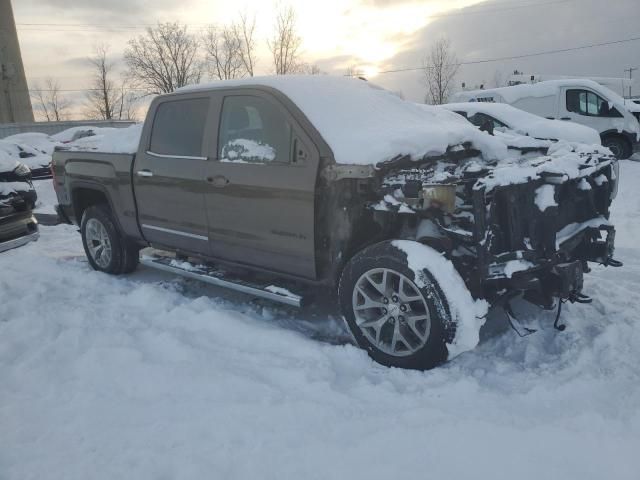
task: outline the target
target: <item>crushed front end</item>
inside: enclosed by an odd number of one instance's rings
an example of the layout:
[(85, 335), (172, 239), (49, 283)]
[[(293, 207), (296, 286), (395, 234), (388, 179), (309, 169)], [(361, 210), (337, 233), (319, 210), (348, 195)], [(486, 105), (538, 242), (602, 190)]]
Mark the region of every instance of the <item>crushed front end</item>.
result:
[(382, 167), (385, 175), (381, 188), (381, 200), (371, 205), (378, 222), (384, 224), (392, 213), (401, 220), (403, 235), (429, 245), (446, 255), (454, 264), (475, 298), (484, 298), (493, 304), (506, 303), (517, 295), (548, 310), (560, 300), (588, 302), (589, 298), (583, 294), (583, 274), (589, 272), (589, 262), (612, 266), (622, 265), (613, 258), (615, 230), (609, 219), (609, 207), (617, 192), (618, 163), (606, 150), (578, 145), (560, 144), (549, 147), (516, 151), (508, 161), (485, 162), (468, 146), (453, 150), (441, 158), (427, 159), (419, 165), (400, 158)]

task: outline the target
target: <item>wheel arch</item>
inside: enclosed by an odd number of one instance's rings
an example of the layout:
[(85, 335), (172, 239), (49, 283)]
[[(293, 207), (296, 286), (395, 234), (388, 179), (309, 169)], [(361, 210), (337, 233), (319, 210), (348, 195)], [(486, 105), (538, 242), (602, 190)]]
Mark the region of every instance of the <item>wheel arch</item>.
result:
[[(613, 138), (621, 140), (626, 146), (630, 154), (633, 154), (633, 144), (632, 135), (626, 132), (621, 132), (614, 129), (609, 130), (605, 131), (600, 134), (602, 144), (604, 144), (607, 139)], [(623, 158), (628, 158), (627, 156)]]

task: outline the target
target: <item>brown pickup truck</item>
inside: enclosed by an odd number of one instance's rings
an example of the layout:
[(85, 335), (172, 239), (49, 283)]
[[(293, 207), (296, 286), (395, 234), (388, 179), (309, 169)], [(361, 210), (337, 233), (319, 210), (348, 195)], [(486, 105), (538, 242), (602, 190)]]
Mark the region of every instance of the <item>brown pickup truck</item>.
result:
[(415, 105), (364, 81), (323, 76), (254, 78), (192, 87), (154, 98), (141, 128), (137, 151), (104, 139), (99, 151), (56, 150), (52, 161), (60, 217), (79, 225), (87, 256), (93, 269), (113, 274), (131, 273), (139, 263), (296, 306), (335, 297), (354, 339), (376, 360), (388, 366), (428, 369), (476, 345), (488, 305), (502, 306), (516, 331), (523, 332), (508, 303), (518, 295), (548, 310), (564, 301), (590, 302), (582, 290), (582, 279), (590, 261), (619, 267), (613, 256), (614, 229), (609, 220), (609, 207), (617, 188), (617, 161), (601, 146), (520, 138), (513, 142), (483, 133), (452, 112)]

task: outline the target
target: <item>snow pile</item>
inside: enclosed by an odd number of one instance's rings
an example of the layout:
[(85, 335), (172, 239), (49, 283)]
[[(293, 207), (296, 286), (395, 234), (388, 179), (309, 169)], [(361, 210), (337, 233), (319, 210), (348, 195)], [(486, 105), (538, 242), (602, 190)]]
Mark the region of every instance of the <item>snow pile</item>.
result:
[(336, 161), (343, 164), (374, 165), (404, 154), (418, 159), (426, 155), (442, 155), (450, 147), (468, 142), (483, 153), (483, 157), (488, 160), (504, 157), (505, 150), (502, 144), (489, 136), (483, 134), (456, 115), (436, 107), (426, 107), (402, 100), (394, 94), (362, 80), (332, 76), (306, 76), (293, 76), (256, 77), (185, 87), (181, 91), (235, 87), (267, 86), (280, 91), (287, 96), (298, 106), (320, 133), (332, 150)]
[(482, 113), (491, 116), (506, 125), (510, 129), (521, 135), (529, 136), (540, 139), (563, 140), (588, 144), (600, 144), (601, 140), (597, 130), (578, 124), (557, 120), (550, 120), (524, 111), (507, 104), (501, 103), (479, 102), (443, 104), (442, 107), (455, 112), (465, 112), (469, 118), (478, 113)]
[(487, 301), (481, 300), (474, 300), (462, 279), (451, 262), (438, 252), (429, 247), (414, 241), (397, 240), (392, 242), (394, 246), (406, 254), (409, 268), (415, 273), (414, 282), (421, 288), (425, 286), (428, 281), (425, 277), (423, 271), (427, 270), (434, 276), (446, 298), (452, 318), (456, 325), (456, 334), (453, 342), (447, 345), (449, 359), (476, 347), (479, 341), (480, 328), (484, 325), (488, 307)]
[(2, 147), (2, 143), (0, 140), (0, 173), (8, 172), (12, 172), (18, 165), (18, 160), (12, 155), (5, 151)]
[(144, 268), (129, 276), (113, 277), (90, 270), (75, 226), (42, 227), (40, 241), (0, 255), (0, 388), (1, 476), (11, 479), (111, 480), (118, 478), (187, 480), (196, 478), (265, 479), (338, 478), (380, 480), (426, 477), (453, 479), (490, 479), (637, 480), (640, 467), (640, 327), (637, 313), (640, 302), (640, 195), (640, 163), (623, 161), (620, 190), (611, 216), (618, 229), (616, 258), (626, 263), (622, 269), (596, 267), (585, 278), (585, 292), (595, 298), (592, 305), (565, 304), (560, 318), (569, 327), (561, 334), (552, 329), (554, 315), (514, 303), (516, 315), (540, 329), (533, 335), (519, 339), (497, 312), (489, 315), (479, 346), (429, 373), (381, 367), (349, 342), (339, 323), (324, 316), (290, 310)]
[(564, 180), (583, 178), (592, 174), (610, 164), (613, 159), (600, 162), (598, 158), (610, 156), (610, 151), (604, 147), (591, 146), (561, 141), (551, 145), (546, 156), (542, 156), (519, 158), (513, 158), (499, 162), (495, 168), (485, 177), (476, 182), (475, 188), (485, 187), (488, 191), (499, 186), (524, 183), (541, 178), (545, 174), (560, 174)]
[(12, 193), (33, 191), (33, 187), (29, 183), (25, 182), (0, 182), (0, 196), (4, 196), (8, 195)]
[[(550, 184), (546, 184), (537, 188), (535, 194), (535, 203), (539, 210), (542, 212), (546, 211), (549, 208), (558, 206), (558, 205), (555, 199), (555, 186)], [(587, 181), (583, 179), (583, 181)]]
[(94, 129), (95, 135), (80, 138), (68, 144), (71, 151), (96, 151), (104, 153), (123, 153), (132, 154), (137, 152), (140, 141), (143, 125), (142, 123), (123, 128), (110, 128)]
[[(17, 162), (23, 163), (32, 169), (46, 167), (51, 163), (51, 156), (46, 154), (27, 145), (17, 143), (4, 139), (0, 141), (0, 158), (5, 160), (0, 160), (5, 165), (15, 164)], [(9, 168), (5, 166), (0, 168)]]
[(56, 146), (62, 146), (63, 143), (48, 135), (43, 133), (33, 132), (28, 132), (26, 133), (22, 133), (3, 138), (4, 142), (5, 141), (29, 146), (47, 155), (52, 155), (53, 152)]
[(267, 162), (275, 160), (276, 156), (275, 149), (269, 145), (264, 144), (250, 139), (236, 139), (227, 143), (222, 150), (223, 155), (222, 162), (233, 162), (237, 163), (258, 162)]

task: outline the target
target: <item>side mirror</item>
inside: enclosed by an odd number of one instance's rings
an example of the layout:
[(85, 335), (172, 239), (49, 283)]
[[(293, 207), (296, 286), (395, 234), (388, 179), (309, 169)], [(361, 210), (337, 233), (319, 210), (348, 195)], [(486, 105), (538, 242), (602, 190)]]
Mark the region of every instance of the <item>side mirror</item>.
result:
[(309, 155), (307, 151), (302, 142), (295, 138), (294, 142), (293, 163), (296, 164), (304, 164), (307, 160)]

